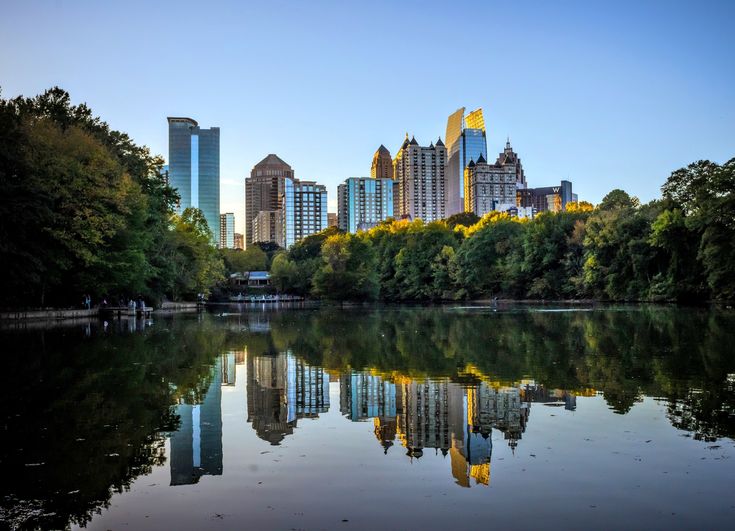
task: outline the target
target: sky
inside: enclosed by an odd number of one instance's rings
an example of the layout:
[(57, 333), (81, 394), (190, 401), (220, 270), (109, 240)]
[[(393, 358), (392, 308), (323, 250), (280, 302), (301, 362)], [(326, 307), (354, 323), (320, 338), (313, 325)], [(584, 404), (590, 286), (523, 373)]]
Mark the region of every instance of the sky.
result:
[(243, 231), (244, 181), (255, 163), (274, 152), (293, 167), (297, 176), (327, 185), (331, 211), (336, 211), (336, 186), (349, 176), (368, 176), (373, 153), (383, 143), (394, 156), (407, 131), (424, 146), (445, 135), (447, 116), (460, 107), (484, 109), (490, 159), (502, 150), (507, 136), (522, 160), (529, 186), (549, 186), (567, 178), (580, 198), (597, 204), (610, 189), (622, 188), (644, 201), (655, 199), (670, 172), (702, 158), (721, 163), (735, 156), (735, 1), (528, 2), (522, 1), (259, 1), (135, 2), (0, 0), (0, 84), (3, 98), (35, 95), (54, 85), (69, 91), (75, 103), (86, 102), (105, 122), (168, 158), (167, 116), (189, 116), (205, 127), (221, 128), (221, 212), (235, 212), (238, 233)]

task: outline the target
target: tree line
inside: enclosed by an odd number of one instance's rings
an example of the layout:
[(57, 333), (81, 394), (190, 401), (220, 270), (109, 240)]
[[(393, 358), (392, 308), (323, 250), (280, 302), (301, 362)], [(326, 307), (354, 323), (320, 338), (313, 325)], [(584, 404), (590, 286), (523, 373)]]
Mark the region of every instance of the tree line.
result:
[(72, 105), (69, 94), (56, 87), (34, 98), (0, 99), (0, 307), (70, 306), (79, 303), (85, 294), (114, 303), (139, 295), (154, 303), (163, 299), (190, 299), (225, 286), (227, 272), (270, 269), (277, 290), (316, 298), (345, 300), (430, 301), (500, 297), (540, 299), (592, 298), (610, 300), (686, 301), (735, 300), (735, 158), (722, 165), (703, 160), (672, 173), (662, 188), (662, 198), (644, 205), (620, 189), (610, 192), (598, 206), (575, 202), (565, 212), (541, 214), (529, 222), (493, 212), (481, 218), (465, 213), (432, 223), (387, 220), (369, 231), (346, 235), (333, 227), (296, 243), (287, 252), (268, 244), (249, 247), (246, 251), (218, 250), (211, 245), (212, 234), (201, 212), (191, 208), (175, 214), (178, 196), (161, 175), (162, 158), (135, 144), (125, 133), (113, 130), (85, 105)]
[(698, 301), (735, 299), (735, 158), (722, 165), (702, 160), (672, 173), (662, 188), (662, 198), (644, 204), (621, 189), (610, 191), (596, 208), (587, 202), (571, 203), (562, 213), (543, 212), (531, 220), (513, 218), (504, 213), (492, 212), (481, 218), (467, 212), (436, 222), (389, 220), (368, 231), (348, 235), (332, 228), (298, 242), (288, 251), (275, 256), (271, 266), (272, 281), (280, 291), (335, 300), (433, 301), (504, 297), (520, 299), (589, 299), (623, 301)]

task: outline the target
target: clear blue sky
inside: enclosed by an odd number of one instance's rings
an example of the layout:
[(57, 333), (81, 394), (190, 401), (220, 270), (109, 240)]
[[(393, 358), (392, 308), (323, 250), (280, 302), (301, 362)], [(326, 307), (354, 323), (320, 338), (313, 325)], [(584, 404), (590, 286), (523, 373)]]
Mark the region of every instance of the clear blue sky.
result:
[(382, 142), (394, 153), (407, 131), (424, 144), (444, 135), (447, 116), (459, 107), (483, 107), (488, 128), (488, 151), (499, 153), (507, 135), (522, 158), (530, 186), (545, 186), (569, 178), (582, 199), (598, 202), (611, 188), (621, 187), (645, 201), (654, 199), (670, 171), (702, 158), (723, 162), (735, 155), (735, 1), (535, 2), (496, 1), (302, 2), (126, 2), (4, 0), (0, 17), (0, 83), (4, 96), (34, 95), (55, 84), (69, 91), (75, 102), (85, 102), (114, 128), (128, 132), (138, 142), (167, 157), (167, 115), (190, 116), (204, 127), (221, 126), (222, 211), (234, 211), (242, 230), (244, 176), (267, 153), (276, 153), (293, 166), (298, 177), (327, 184), (332, 206), (337, 184), (349, 176), (368, 175), (373, 152)]

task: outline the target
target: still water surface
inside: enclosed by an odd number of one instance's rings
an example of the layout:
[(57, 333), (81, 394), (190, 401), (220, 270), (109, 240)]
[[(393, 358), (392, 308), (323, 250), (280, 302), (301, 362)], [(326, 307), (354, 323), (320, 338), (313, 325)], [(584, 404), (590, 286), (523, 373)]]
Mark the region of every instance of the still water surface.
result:
[(498, 307), (420, 308), (230, 308), (223, 312), (104, 323), (77, 323), (56, 327), (33, 325), (0, 330), (4, 363), (0, 519), (11, 528), (170, 529), (474, 529), (479, 526), (514, 527), (705, 529), (731, 527), (735, 513), (735, 311), (635, 306), (587, 309)]

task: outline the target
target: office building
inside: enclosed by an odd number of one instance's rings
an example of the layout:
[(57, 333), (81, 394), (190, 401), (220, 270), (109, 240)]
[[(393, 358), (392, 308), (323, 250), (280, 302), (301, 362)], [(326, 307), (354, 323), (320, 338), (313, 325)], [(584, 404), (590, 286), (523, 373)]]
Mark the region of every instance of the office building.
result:
[(282, 246), (287, 249), (296, 242), (308, 236), (325, 230), (328, 226), (327, 211), (327, 188), (312, 181), (301, 181), (297, 179), (286, 178), (284, 182), (284, 190), (281, 201), (282, 206), (281, 223)]
[(420, 146), (414, 137), (409, 140), (407, 134), (404, 142), (397, 153), (394, 163), (394, 172), (399, 194), (397, 199), (399, 208), (393, 210), (397, 217), (407, 219), (423, 219), (426, 223), (446, 218), (446, 171), (447, 151), (441, 139), (427, 147)]
[(519, 208), (531, 208), (538, 213), (547, 211), (558, 212), (565, 210), (567, 204), (573, 201), (572, 184), (570, 181), (562, 180), (559, 186), (518, 189), (516, 201)]
[(218, 127), (207, 129), (200, 128), (194, 119), (183, 117), (168, 117), (169, 133), (169, 160), (168, 171), (170, 186), (178, 191), (180, 198), (176, 210), (178, 214), (190, 206), (201, 210), (213, 234), (213, 245), (220, 241), (219, 209), (220, 205), (220, 131)]
[(252, 243), (264, 242), (273, 242), (283, 247), (282, 210), (266, 210), (258, 213), (253, 220), (252, 225)]
[(466, 108), (462, 107), (448, 117), (446, 132), (447, 165), (446, 204), (446, 216), (450, 216), (465, 210), (467, 203), (465, 199), (465, 186), (464, 181), (465, 169), (471, 161), (477, 162), (481, 155), (487, 161), (486, 129), (482, 109), (478, 109), (471, 112), (465, 117), (464, 112)]
[(285, 179), (294, 179), (294, 172), (292, 168), (275, 154), (270, 154), (253, 167), (250, 177), (245, 179), (245, 242), (246, 246), (255, 242), (255, 233), (253, 229), (253, 221), (260, 211), (275, 211), (281, 209), (281, 201), (284, 193)]
[(234, 235), (234, 248), (237, 249), (243, 250), (244, 248), (244, 238), (243, 234), (235, 232)]
[(235, 245), (234, 234), (235, 224), (234, 213), (225, 213), (220, 215), (219, 234), (220, 234), (219, 247), (223, 249), (234, 249)]
[(339, 223), (338, 222), (338, 215), (339, 214), (335, 213), (328, 212), (328, 227), (338, 227)]
[(394, 175), (393, 162), (390, 151), (381, 144), (374, 154), (371, 167), (371, 177), (376, 178), (382, 178), (393, 179)]
[(389, 217), (393, 217), (393, 179), (387, 178), (350, 177), (338, 186), (338, 225), (340, 229), (353, 233), (359, 230), (368, 230)]

